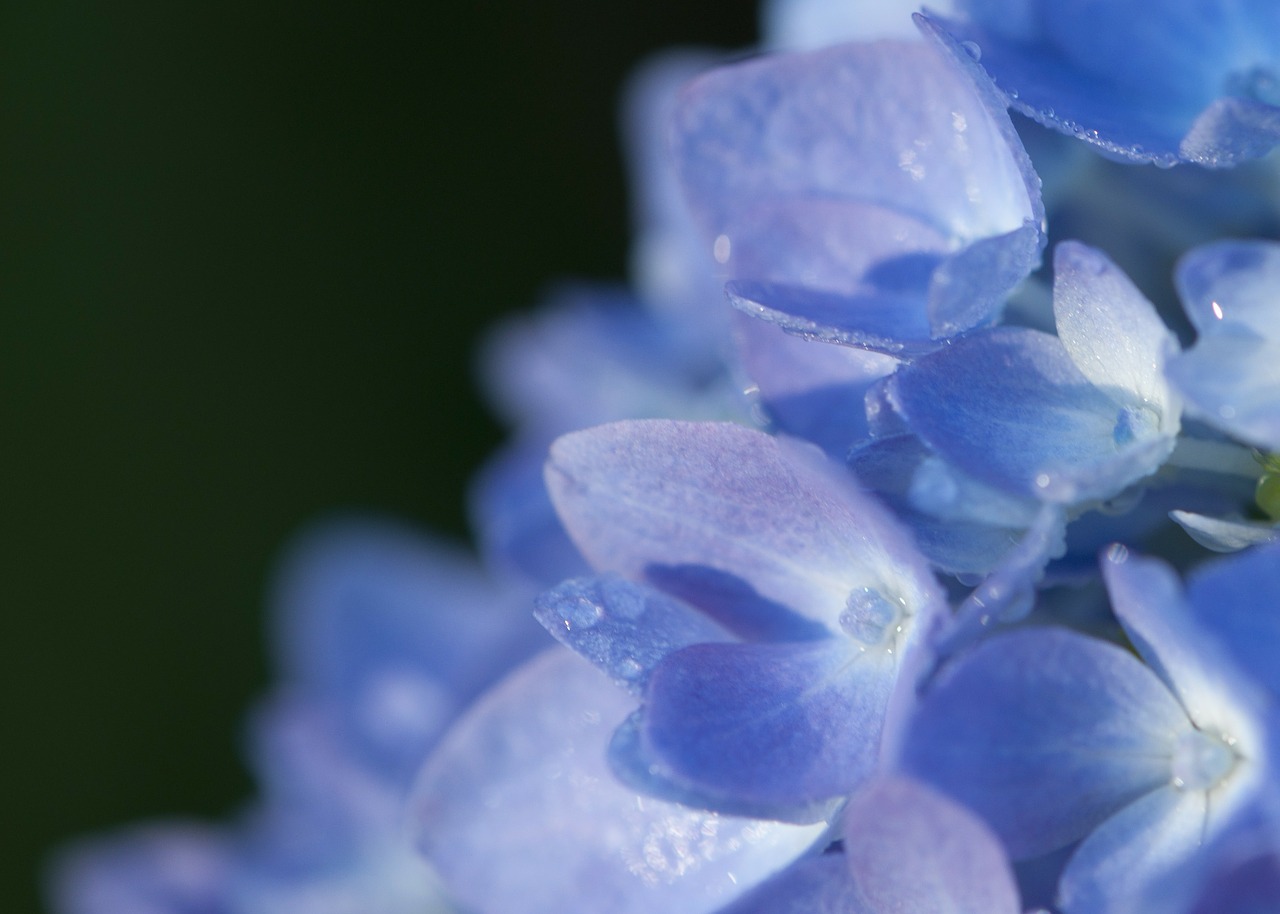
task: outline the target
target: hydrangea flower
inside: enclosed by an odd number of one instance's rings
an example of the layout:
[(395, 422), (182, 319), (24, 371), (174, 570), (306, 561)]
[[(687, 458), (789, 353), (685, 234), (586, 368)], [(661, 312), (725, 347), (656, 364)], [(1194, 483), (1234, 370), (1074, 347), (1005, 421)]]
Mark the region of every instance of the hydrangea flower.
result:
[[(281, 682), (252, 718), (249, 753), (263, 794), (232, 824), (172, 824), (86, 844), (65, 856), (53, 896), (62, 914), (473, 911), (482, 914), (565, 912), (1012, 914), (1035, 905), (1073, 914), (1274, 910), (1280, 880), (1280, 544), (1272, 544), (1280, 514), (1280, 243), (1208, 239), (1280, 228), (1280, 171), (1268, 163), (1180, 180), (1096, 157), (1227, 166), (1267, 151), (1280, 137), (1280, 16), (1269, 3), (961, 0), (913, 21), (903, 0), (772, 0), (765, 9), (767, 55), (714, 68), (714, 54), (674, 54), (652, 64), (633, 82), (626, 120), (635, 202), (634, 290), (594, 285), (559, 292), (535, 317), (508, 322), (487, 347), (485, 378), (515, 437), (473, 486), (472, 510), (483, 559), (381, 525), (317, 532), (288, 564), (275, 598)], [(1167, 519), (1172, 516), (1201, 543), (1239, 553), (1213, 563)], [(1009, 104), (1084, 144), (1009, 119)], [(1057, 242), (1051, 268), (1036, 273), (1050, 231)]]

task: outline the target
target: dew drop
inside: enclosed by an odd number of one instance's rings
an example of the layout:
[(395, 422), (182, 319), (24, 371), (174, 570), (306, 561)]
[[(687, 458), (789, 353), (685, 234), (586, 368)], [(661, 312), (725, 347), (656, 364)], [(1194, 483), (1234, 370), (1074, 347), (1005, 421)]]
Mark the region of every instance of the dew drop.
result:
[(961, 46), (974, 61), (980, 61), (982, 54), (981, 47), (975, 42), (966, 40), (961, 42)]
[(628, 657), (619, 661), (615, 668), (618, 675), (627, 680), (633, 680), (639, 677), (643, 671), (643, 667), (638, 661), (633, 658)]
[(1128, 560), (1129, 554), (1129, 550), (1124, 544), (1118, 543), (1114, 543), (1106, 549), (1106, 559), (1113, 564), (1122, 564)]
[(731, 240), (726, 234), (720, 234), (715, 239), (713, 245), (713, 255), (717, 263), (724, 264), (728, 262), (731, 254)]
[(1172, 782), (1175, 788), (1186, 791), (1200, 791), (1212, 789), (1228, 777), (1240, 759), (1228, 740), (1220, 736), (1196, 729), (1183, 734), (1175, 744), (1172, 761)]
[(847, 599), (845, 609), (839, 617), (839, 623), (843, 631), (862, 644), (869, 646), (877, 646), (884, 642), (892, 630), (901, 631), (900, 621), (903, 615), (902, 601), (888, 599), (877, 590), (863, 586), (852, 591)]
[(602, 608), (596, 603), (584, 598), (580, 598), (573, 601), (564, 611), (564, 623), (567, 630), (584, 629), (590, 628), (599, 622), (603, 615)]

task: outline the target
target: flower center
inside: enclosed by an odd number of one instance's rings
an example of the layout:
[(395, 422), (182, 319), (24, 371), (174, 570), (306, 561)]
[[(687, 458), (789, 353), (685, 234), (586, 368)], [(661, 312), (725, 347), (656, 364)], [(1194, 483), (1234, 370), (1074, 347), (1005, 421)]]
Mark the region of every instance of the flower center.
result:
[(1178, 738), (1174, 748), (1172, 763), (1173, 787), (1183, 791), (1206, 791), (1212, 789), (1224, 781), (1235, 768), (1240, 758), (1229, 739), (1220, 735), (1194, 729)]
[(1119, 410), (1113, 432), (1113, 441), (1118, 447), (1122, 447), (1138, 439), (1152, 436), (1159, 429), (1159, 417), (1155, 411), (1145, 406), (1124, 407)]
[(843, 631), (865, 647), (877, 647), (889, 640), (891, 650), (898, 634), (902, 632), (906, 615), (905, 602), (899, 598), (889, 599), (873, 588), (863, 587), (852, 590), (847, 599), (845, 609), (839, 617), (839, 623)]

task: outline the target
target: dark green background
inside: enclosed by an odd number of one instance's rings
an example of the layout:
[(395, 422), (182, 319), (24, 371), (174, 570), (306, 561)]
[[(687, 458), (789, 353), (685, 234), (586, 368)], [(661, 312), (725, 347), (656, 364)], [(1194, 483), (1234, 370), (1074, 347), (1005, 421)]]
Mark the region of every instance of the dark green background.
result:
[(622, 76), (645, 52), (677, 41), (743, 45), (754, 36), (753, 4), (543, 0), (527, 3), (56, 2), (0, 12), (0, 295), (3, 539), (5, 848), (0, 911), (34, 910), (38, 867), (50, 847), (73, 836), (146, 817), (226, 815), (253, 790), (237, 758), (241, 713), (268, 682), (260, 595), (274, 551), (301, 523), (335, 509), (381, 509), (461, 536), (464, 480), (500, 436), (472, 392), (470, 354), (477, 331), (501, 311), (530, 306), (550, 278), (623, 275), (626, 240), (625, 199), (614, 134), (613, 101)]

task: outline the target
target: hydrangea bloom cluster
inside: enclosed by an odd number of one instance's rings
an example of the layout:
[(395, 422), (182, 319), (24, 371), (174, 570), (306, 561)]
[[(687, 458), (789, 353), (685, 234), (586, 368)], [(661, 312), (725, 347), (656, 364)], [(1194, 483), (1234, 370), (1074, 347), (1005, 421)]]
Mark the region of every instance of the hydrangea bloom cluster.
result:
[(58, 864), (52, 894), (62, 914), (397, 914), (410, 911), (932, 914), (1280, 912), (1280, 164), (1280, 7), (1270, 0), (957, 0), (924, 14), (897, 0), (775, 0), (766, 5), (764, 49), (728, 63), (695, 53), (663, 56), (635, 78), (627, 106), (637, 217), (632, 288), (575, 287), (495, 333), (484, 355), (492, 399), (515, 429), (511, 444), (480, 473), (472, 497), (479, 558), (384, 523), (339, 524), (304, 537), (283, 565), (275, 595), (281, 684), (254, 714), (251, 748), (262, 796), (234, 823), (156, 825), (72, 848)]

